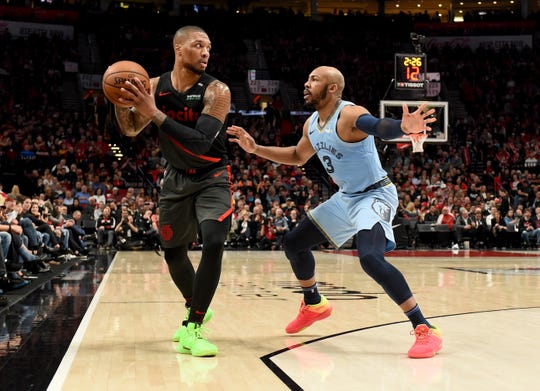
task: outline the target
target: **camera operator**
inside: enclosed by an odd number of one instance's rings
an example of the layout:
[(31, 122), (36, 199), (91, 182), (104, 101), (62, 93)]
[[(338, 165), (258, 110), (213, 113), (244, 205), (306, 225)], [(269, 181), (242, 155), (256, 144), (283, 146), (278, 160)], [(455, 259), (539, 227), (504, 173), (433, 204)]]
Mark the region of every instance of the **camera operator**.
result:
[(155, 227), (155, 222), (157, 215), (151, 209), (147, 209), (141, 217), (136, 221), (136, 225), (139, 227), (139, 236), (144, 242), (146, 248), (156, 250), (160, 250), (160, 239), (158, 231)]
[(121, 218), (119, 223), (115, 229), (115, 233), (117, 237), (117, 247), (122, 250), (131, 250), (144, 244), (140, 239), (141, 230), (135, 225), (133, 216), (127, 208), (122, 208), (121, 214)]

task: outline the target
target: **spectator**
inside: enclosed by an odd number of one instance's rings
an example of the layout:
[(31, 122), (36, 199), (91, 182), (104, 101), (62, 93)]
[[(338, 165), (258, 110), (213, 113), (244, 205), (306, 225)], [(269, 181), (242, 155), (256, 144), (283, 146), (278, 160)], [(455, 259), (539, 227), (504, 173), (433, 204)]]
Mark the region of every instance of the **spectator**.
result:
[(145, 242), (145, 246), (150, 249), (159, 250), (160, 248), (160, 240), (157, 226), (158, 225), (154, 223), (157, 221), (157, 215), (151, 209), (147, 209), (137, 224), (140, 230), (142, 238)]
[(473, 217), (469, 215), (469, 211), (464, 207), (459, 208), (459, 215), (456, 219), (454, 224), (454, 228), (457, 242), (460, 248), (464, 248), (464, 240), (469, 241), (473, 247), (476, 247), (477, 241), (477, 223)]
[(521, 217), (518, 230), (520, 233), (521, 237), (525, 244), (526, 248), (533, 249), (540, 248), (540, 236), (539, 238), (540, 229), (535, 228), (535, 222), (532, 216), (531, 209), (525, 207), (522, 218)]
[(507, 232), (508, 228), (500, 211), (496, 210), (491, 224), (492, 228), (493, 243), (495, 243), (496, 247), (500, 247), (504, 250), (508, 245), (508, 237)]
[(411, 247), (415, 246), (417, 238), (417, 226), (419, 215), (419, 213), (415, 206), (414, 202), (409, 201), (404, 209), (399, 210), (399, 213), (405, 227), (407, 238), (407, 246)]
[[(521, 221), (522, 214), (521, 209), (517, 209), (514, 213), (514, 210), (510, 207), (507, 211), (506, 216), (504, 216), (504, 221), (508, 229), (508, 232), (516, 232), (518, 229), (520, 219)], [(502, 214), (502, 209), (501, 211), (501, 216)]]
[(68, 208), (68, 212), (71, 213), (73, 212), (74, 197), (73, 196), (71, 189), (66, 189), (62, 200), (62, 204), (64, 205)]
[[(6, 267), (7, 261), (7, 255), (11, 246), (11, 236), (8, 232), (2, 231), (2, 227), (0, 225), (0, 295), (7, 291), (10, 291), (22, 288), (29, 284), (29, 281), (23, 279), (16, 273), (10, 273), (8, 276), (8, 271)], [(6, 305), (7, 303), (4, 296), (0, 296), (0, 305)]]
[(236, 247), (251, 248), (250, 237), (251, 239), (251, 218), (250, 213), (246, 210), (242, 210), (235, 225), (236, 229), (235, 229), (233, 238), (232, 240)]
[(534, 200), (532, 200), (531, 204), (532, 205), (528, 206), (534, 210), (538, 207), (540, 207), (540, 190), (539, 190), (535, 192), (535, 196)]
[(80, 204), (82, 208), (86, 208), (90, 203), (89, 198), (90, 200), (91, 195), (88, 191), (88, 187), (86, 185), (82, 185), (80, 191), (79, 191), (75, 194), (75, 198), (78, 199), (79, 203)]
[(452, 231), (455, 220), (454, 214), (450, 213), (450, 210), (448, 206), (444, 206), (442, 209), (441, 213), (438, 217), (436, 224), (443, 224), (448, 225), (448, 226), (451, 232)]
[(73, 204), (72, 204), (71, 208), (68, 209), (69, 212), (72, 213), (75, 211), (83, 211), (83, 208), (78, 198), (74, 198), (73, 200)]
[(40, 232), (45, 235), (43, 236), (44, 244), (51, 247), (53, 251), (58, 251), (62, 249), (60, 239), (50, 226), (44, 219), (42, 215), (43, 208), (39, 206), (37, 202), (33, 202), (29, 199), (27, 199), (23, 202), (23, 212), (26, 205), (31, 204), (29, 209), (25, 214), (24, 211), (22, 217), (28, 218), (33, 224), (38, 232)]
[[(5, 216), (0, 209), (0, 232), (2, 232), (2, 246), (4, 246), (2, 250), (4, 258), (2, 259), (12, 271), (18, 271), (22, 269), (23, 265), (29, 270), (36, 273), (49, 271), (50, 267), (44, 263), (44, 259), (50, 261), (49, 257), (43, 256), (35, 256), (25, 245), (22, 227), (17, 225), (9, 224), (5, 221)], [(7, 233), (9, 237), (4, 234)]]
[(474, 210), (474, 214), (473, 218), (476, 223), (476, 235), (477, 239), (476, 246), (478, 248), (482, 248), (488, 245), (490, 241), (490, 236), (489, 229), (484, 216), (481, 208), (477, 207)]
[(274, 223), (276, 239), (275, 243), (277, 249), (281, 249), (282, 245), (283, 236), (289, 231), (289, 223), (287, 219), (284, 215), (282, 208), (276, 208), (275, 213)]
[(424, 214), (420, 214), (419, 219), (419, 223), (432, 224), (438, 223), (437, 222), (439, 215), (437, 211), (436, 206), (432, 204), (432, 205), (429, 206), (429, 211)]
[(276, 229), (274, 225), (273, 218), (268, 216), (264, 221), (261, 227), (260, 235), (259, 248), (265, 250), (276, 250)]
[(97, 243), (100, 248), (110, 249), (114, 247), (115, 243), (115, 234), (116, 222), (115, 218), (111, 214), (111, 210), (109, 207), (105, 207), (102, 214), (98, 220), (96, 220)]
[(105, 204), (106, 202), (106, 198), (104, 194), (103, 187), (97, 187), (92, 197), (95, 198), (97, 204)]
[(515, 209), (519, 205), (523, 205), (529, 207), (532, 202), (533, 198), (533, 193), (528, 180), (524, 178), (517, 186), (516, 198), (513, 205)]
[(300, 220), (298, 215), (298, 211), (295, 207), (294, 209), (291, 209), (288, 217), (288, 221), (289, 231), (290, 231), (296, 227), (299, 224)]
[(121, 218), (114, 230), (115, 235), (117, 244), (117, 248), (123, 250), (132, 250), (139, 247), (143, 247), (144, 243), (141, 239), (140, 234), (140, 229), (135, 225), (133, 216), (127, 208), (123, 208), (121, 214)]

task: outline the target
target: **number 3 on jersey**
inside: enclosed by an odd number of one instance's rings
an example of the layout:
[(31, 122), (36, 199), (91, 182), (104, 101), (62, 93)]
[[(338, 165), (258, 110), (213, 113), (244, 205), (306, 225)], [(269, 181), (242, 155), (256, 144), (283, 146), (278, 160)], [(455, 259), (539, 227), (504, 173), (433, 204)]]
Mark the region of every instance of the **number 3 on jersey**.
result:
[(322, 157), (323, 162), (325, 166), (326, 171), (330, 174), (334, 172), (335, 170), (332, 164), (332, 160), (331, 160), (330, 156), (326, 155)]

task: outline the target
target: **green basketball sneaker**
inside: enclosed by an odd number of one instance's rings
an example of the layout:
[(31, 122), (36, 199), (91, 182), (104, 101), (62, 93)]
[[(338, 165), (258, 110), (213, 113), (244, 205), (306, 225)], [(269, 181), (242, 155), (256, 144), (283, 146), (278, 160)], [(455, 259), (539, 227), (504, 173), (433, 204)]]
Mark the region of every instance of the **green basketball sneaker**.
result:
[[(211, 319), (213, 315), (213, 311), (209, 308), (206, 313), (203, 319), (203, 324), (206, 324)], [(176, 331), (173, 336), (172, 340), (175, 342), (178, 342), (180, 337), (181, 330), (183, 326), (181, 324), (180, 326)], [(189, 317), (190, 309), (191, 308), (186, 308), (186, 312), (184, 320), (187, 321)]]
[(180, 333), (180, 341), (176, 347), (177, 352), (183, 354), (191, 354), (192, 356), (201, 357), (215, 356), (217, 354), (218, 350), (217, 346), (209, 342), (202, 336), (203, 328), (201, 325), (194, 323), (188, 323), (187, 325), (182, 327)]

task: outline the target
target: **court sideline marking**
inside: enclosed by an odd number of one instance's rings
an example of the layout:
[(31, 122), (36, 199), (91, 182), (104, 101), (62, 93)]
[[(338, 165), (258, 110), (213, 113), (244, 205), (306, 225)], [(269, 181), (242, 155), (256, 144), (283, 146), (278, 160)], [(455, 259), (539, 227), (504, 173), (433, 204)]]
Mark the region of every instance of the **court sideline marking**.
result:
[(106, 284), (108, 280), (115, 263), (118, 256), (118, 251), (114, 257), (105, 274), (78, 328), (56, 372), (47, 389), (49, 391), (56, 391), (61, 390), (64, 383), (70, 370), (87, 329), (89, 328), (90, 321), (99, 302)]

